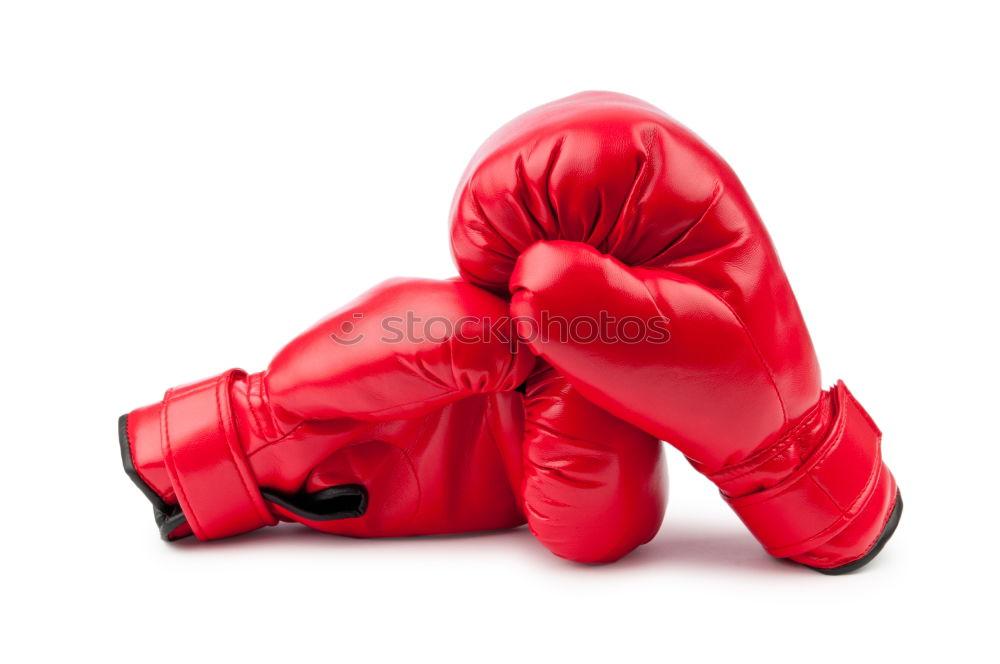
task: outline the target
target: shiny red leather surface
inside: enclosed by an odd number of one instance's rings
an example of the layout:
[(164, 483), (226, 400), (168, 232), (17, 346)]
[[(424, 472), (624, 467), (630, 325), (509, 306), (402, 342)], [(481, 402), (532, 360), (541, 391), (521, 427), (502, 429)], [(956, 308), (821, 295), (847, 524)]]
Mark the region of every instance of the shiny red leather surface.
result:
[[(201, 539), (211, 539), (276, 523), (260, 494), (236, 432), (237, 422), (229, 398), (235, 382), (246, 379), (242, 371), (230, 371), (216, 378), (166, 391), (160, 415), (160, 447), (167, 475), (193, 532)], [(223, 503), (214, 499), (222, 492), (234, 498)]]
[(523, 456), (523, 503), (529, 526), (534, 534), (558, 555), (575, 560), (598, 562), (615, 560), (654, 537), (659, 529), (666, 505), (665, 464), (662, 447), (655, 437), (595, 406), (561, 375), (540, 359), (526, 384), (526, 421)]
[[(679, 448), (701, 472), (717, 480), (728, 499), (769, 551), (820, 567), (833, 567), (860, 558), (873, 544), (895, 499), (895, 483), (881, 462), (878, 431), (845, 394), (822, 393), (818, 365), (805, 324), (766, 230), (742, 185), (727, 164), (700, 139), (664, 113), (640, 100), (612, 93), (582, 93), (532, 110), (497, 131), (475, 155), (460, 183), (452, 209), (452, 249), (463, 278), (497, 293), (512, 292), (512, 313), (545, 328), (544, 316), (597, 320), (602, 315), (664, 321), (670, 334), (667, 343), (532, 338), (531, 347), (568, 378), (585, 398)], [(782, 500), (754, 503), (771, 490), (784, 491)], [(832, 495), (807, 489), (822, 484)], [(725, 472), (741, 466), (738, 480)]]
[[(536, 358), (514, 339), (484, 335), (484, 325), (506, 317), (508, 305), (497, 297), (461, 281), (395, 280), (378, 286), (305, 332), (280, 351), (265, 372), (248, 375), (237, 371), (168, 392), (163, 403), (132, 411), (127, 422), (129, 451), (140, 478), (170, 505), (180, 504), (194, 534), (203, 539), (232, 535), (280, 520), (298, 521), (330, 533), (368, 537), (448, 533), (509, 528), (531, 520), (534, 532), (557, 556), (593, 562), (617, 559), (656, 534), (664, 508), (661, 451), (655, 439), (581, 399), (563, 379), (535, 366)], [(370, 503), (363, 517), (312, 522), (261, 498), (260, 487), (283, 492), (314, 491), (346, 484), (364, 485)], [(415, 321), (404, 329), (395, 322), (408, 317)], [(638, 450), (624, 463), (622, 450)]]

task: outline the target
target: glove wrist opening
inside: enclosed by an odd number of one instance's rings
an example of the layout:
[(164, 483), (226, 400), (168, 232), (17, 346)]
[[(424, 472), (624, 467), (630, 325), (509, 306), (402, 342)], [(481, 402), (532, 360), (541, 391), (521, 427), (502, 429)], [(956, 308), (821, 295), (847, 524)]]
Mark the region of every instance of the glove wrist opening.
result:
[[(770, 457), (788, 453), (787, 440), (804, 435), (798, 426), (770, 449), (775, 452), (762, 459), (755, 458), (735, 468), (727, 468), (712, 476), (729, 504), (770, 554), (782, 558), (803, 554), (823, 545), (849, 526), (865, 509), (877, 488), (893, 480), (880, 455), (881, 432), (841, 381), (823, 399), (829, 399), (828, 406), (821, 401), (817, 408), (829, 407), (831, 422), (806, 460), (786, 477), (762, 490), (736, 497), (727, 494), (727, 486), (767, 466)], [(857, 542), (863, 550), (870, 542)]]
[(245, 378), (246, 374), (239, 370), (230, 370), (220, 376), (166, 391), (160, 417), (160, 439), (163, 461), (178, 503), (192, 532), (201, 540), (215, 539), (238, 534), (276, 523), (276, 519), (267, 507), (239, 440), (230, 400), (231, 385), (234, 381)]

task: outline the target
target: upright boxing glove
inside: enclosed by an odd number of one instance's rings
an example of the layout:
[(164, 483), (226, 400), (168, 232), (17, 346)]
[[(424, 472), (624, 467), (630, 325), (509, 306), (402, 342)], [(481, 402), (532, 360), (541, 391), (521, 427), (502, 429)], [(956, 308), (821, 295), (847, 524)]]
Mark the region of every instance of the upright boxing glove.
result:
[[(167, 392), (162, 402), (123, 415), (120, 428), (123, 462), (134, 481), (153, 502), (162, 535), (170, 540), (191, 533), (204, 540), (238, 534), (281, 521), (293, 521), (334, 534), (369, 537), (451, 533), (509, 528), (524, 523), (524, 511), (549, 507), (523, 485), (523, 465), (550, 462), (554, 468), (544, 488), (560, 509), (572, 513), (535, 533), (556, 555), (591, 562), (615, 559), (654, 536), (664, 507), (659, 454), (650, 445), (651, 437), (590, 404), (557, 377), (525, 394), (517, 390), (537, 360), (506, 333), (506, 304), (491, 294), (460, 281), (394, 280), (378, 286), (297, 338), (277, 354), (266, 371), (250, 375), (238, 370)], [(544, 452), (564, 446), (593, 449), (592, 464), (561, 467), (559, 458), (546, 459)]]
[[(452, 249), (464, 279), (499, 293), (511, 289), (513, 315), (520, 317), (531, 347), (596, 404), (679, 448), (699, 471), (708, 476), (768, 552), (832, 574), (856, 569), (875, 556), (895, 528), (903, 506), (893, 477), (882, 461), (879, 430), (842, 383), (822, 392), (818, 365), (806, 327), (770, 240), (746, 192), (727, 164), (696, 136), (657, 109), (632, 97), (601, 92), (575, 95), (528, 112), (501, 129), (478, 151), (459, 185), (452, 211)], [(550, 326), (589, 320), (611, 332), (585, 338), (559, 337)]]

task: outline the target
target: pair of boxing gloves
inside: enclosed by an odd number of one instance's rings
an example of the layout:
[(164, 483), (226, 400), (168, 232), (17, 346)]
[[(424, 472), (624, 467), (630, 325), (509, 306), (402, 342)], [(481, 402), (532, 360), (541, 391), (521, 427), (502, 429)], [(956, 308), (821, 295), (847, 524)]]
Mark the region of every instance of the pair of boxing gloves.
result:
[(462, 278), (448, 281), (399, 279), (377, 286), (288, 344), (261, 374), (231, 370), (217, 377), (167, 391), (162, 401), (122, 416), (118, 428), (125, 470), (150, 499), (163, 537), (213, 540), (289, 520), (334, 534), (374, 537), (485, 531), (528, 523), (533, 534), (556, 555), (580, 562), (612, 562), (654, 537), (666, 507), (661, 439), (674, 445), (712, 482), (769, 554), (833, 574), (852, 570), (873, 559), (894, 529), (903, 506), (893, 477), (881, 459), (879, 430), (842, 383), (824, 392), (811, 340), (770, 240), (742, 185), (726, 163), (696, 136), (657, 109), (637, 99), (611, 93), (583, 93), (537, 108), (507, 124), (482, 146), (463, 176), (452, 208), (451, 244)]

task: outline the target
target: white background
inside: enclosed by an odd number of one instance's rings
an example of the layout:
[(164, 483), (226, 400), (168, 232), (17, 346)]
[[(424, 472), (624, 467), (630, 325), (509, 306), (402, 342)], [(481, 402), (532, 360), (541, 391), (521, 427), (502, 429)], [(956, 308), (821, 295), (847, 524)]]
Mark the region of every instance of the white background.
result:
[[(0, 11), (0, 210), (4, 322), (2, 332), (3, 651), (5, 661), (332, 661), (707, 661), (788, 662), (983, 661), (996, 656), (997, 313), (998, 177), (997, 20), (989, 3), (638, 3), (610, 0), (599, 3), (434, 3), (4, 2)], [(768, 558), (704, 479), (671, 452), (671, 504), (659, 538), (618, 564), (587, 568), (554, 558), (523, 529), (491, 535), (380, 541), (348, 540), (286, 526), (214, 544), (160, 542), (146, 501), (121, 471), (116, 436), (117, 415), (159, 398), (165, 388), (238, 366), (256, 371), (291, 336), (368, 287), (391, 275), (446, 277), (455, 273), (447, 244), (447, 212), (458, 176), (482, 139), (517, 113), (582, 89), (612, 89), (645, 98), (691, 127), (723, 154), (741, 176), (768, 225), (810, 326), (828, 384), (842, 377), (883, 428), (885, 454), (901, 485), (907, 508), (896, 536), (876, 562), (852, 577), (828, 577)]]

